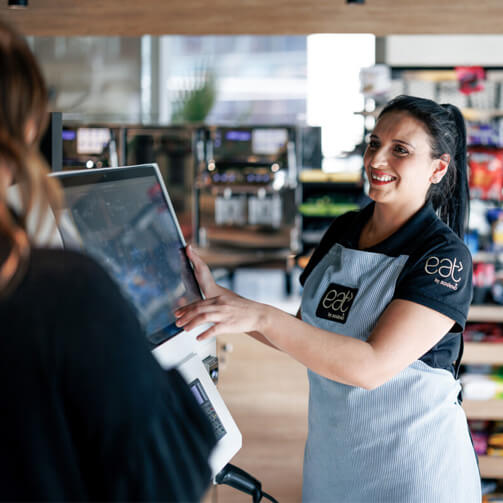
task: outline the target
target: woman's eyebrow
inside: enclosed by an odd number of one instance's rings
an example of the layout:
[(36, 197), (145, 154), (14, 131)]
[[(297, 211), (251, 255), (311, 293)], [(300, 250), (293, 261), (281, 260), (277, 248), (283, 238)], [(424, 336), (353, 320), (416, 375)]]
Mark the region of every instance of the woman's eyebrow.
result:
[(393, 139), (392, 141), (405, 144), (406, 145), (410, 147), (415, 149), (415, 146), (412, 144), (407, 142), (407, 141), (399, 139)]

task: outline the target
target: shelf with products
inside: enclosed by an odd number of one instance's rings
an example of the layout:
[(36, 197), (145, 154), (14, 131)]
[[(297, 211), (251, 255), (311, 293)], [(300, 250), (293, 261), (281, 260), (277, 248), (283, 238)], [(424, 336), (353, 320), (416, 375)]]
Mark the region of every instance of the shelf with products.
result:
[[(473, 198), (484, 200), (485, 208), (480, 204), (476, 211), (480, 217), (477, 221), (470, 219), (471, 229), (478, 229), (469, 246), (474, 254), (474, 284), (478, 292), (477, 305), (471, 306), (468, 319), (471, 323), (503, 325), (503, 305), (503, 275), (498, 270), (503, 271), (503, 253), (499, 250), (503, 249), (503, 211), (489, 215), (487, 211), (492, 199), (493, 207), (502, 207), (503, 170), (503, 74), (485, 74), (490, 81), (480, 85), (480, 93), (465, 88), (460, 92), (464, 81), (453, 67), (449, 69), (391, 68), (390, 96), (366, 97), (364, 111), (357, 113), (364, 118), (366, 131), (371, 130), (386, 101), (400, 94), (406, 94), (428, 98), (440, 103), (452, 103), (460, 109), (466, 122), (470, 159), (470, 191)], [(503, 366), (503, 339), (499, 342), (475, 342), (476, 339), (466, 342), (463, 363), (467, 371), (475, 372), (491, 369), (501, 379), (502, 375), (492, 366)], [(490, 435), (501, 434), (503, 421), (503, 399), (494, 398), (479, 400), (468, 399), (465, 395), (463, 406), (470, 421), (490, 422)], [(479, 460), (482, 477), (503, 479), (503, 457), (481, 454)], [(493, 384), (498, 388), (499, 384), (496, 377)], [(495, 226), (501, 222), (500, 232)], [(492, 287), (496, 282), (499, 292)]]
[[(483, 287), (484, 267), (489, 263), (494, 273), (503, 255), (498, 251), (479, 251), (473, 254), (475, 287), (474, 297), (485, 291), (484, 298), (490, 300), (484, 304), (474, 304), (470, 306), (465, 334), (465, 346), (463, 360), (463, 368), (464, 372), (461, 376), (464, 397), (463, 406), (469, 422), (475, 448), (478, 454), (480, 473), (483, 478), (503, 479), (503, 458), (494, 453), (499, 451), (497, 438), (500, 434), (503, 417), (503, 399), (499, 398), (500, 378), (497, 367), (503, 366), (503, 305), (488, 302), (495, 302), (488, 286)], [(492, 282), (496, 276), (492, 273)]]
[(475, 448), (478, 454), (480, 473), (483, 478), (492, 478), (503, 479), (503, 458), (499, 454), (499, 446), (497, 437), (501, 437), (501, 423), (503, 419), (503, 401), (500, 397), (501, 381), (500, 371), (496, 367), (503, 366), (503, 336), (501, 326), (503, 322), (503, 306), (497, 305), (472, 305), (469, 310), (468, 321), (465, 331), (465, 346), (463, 360), (463, 371), (461, 378), (463, 389), (464, 399), (462, 404), (469, 422)]
[(306, 257), (317, 245), (333, 220), (338, 216), (350, 211), (359, 209), (366, 198), (363, 188), (363, 179), (361, 170), (326, 172), (320, 169), (311, 169), (301, 171), (298, 178), (299, 182), (298, 212), (300, 220), (301, 257)]
[[(467, 144), (472, 145), (503, 147), (503, 67), (487, 66), (452, 66), (438, 67), (416, 66), (394, 66), (376, 65), (382, 67), (376, 75), (380, 74), (378, 79), (370, 73), (370, 86), (362, 81), (362, 89), (367, 89), (364, 109), (355, 113), (364, 117), (369, 128), (389, 100), (401, 94), (416, 96), (433, 100), (439, 103), (449, 103), (458, 107), (466, 120), (467, 128)], [(371, 84), (379, 82), (379, 86), (376, 88)]]

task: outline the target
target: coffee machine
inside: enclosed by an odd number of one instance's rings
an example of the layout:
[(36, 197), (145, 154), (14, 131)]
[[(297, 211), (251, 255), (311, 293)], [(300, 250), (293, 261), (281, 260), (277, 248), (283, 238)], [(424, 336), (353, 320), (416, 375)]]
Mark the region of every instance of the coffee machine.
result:
[(230, 251), (265, 254), (274, 250), (295, 253), (298, 248), (298, 235), (295, 218), (296, 210), (297, 167), (296, 156), (296, 128), (289, 126), (242, 126), (238, 127), (210, 127), (198, 132), (198, 140), (201, 157), (196, 170), (196, 223), (198, 244), (202, 247), (226, 248)]

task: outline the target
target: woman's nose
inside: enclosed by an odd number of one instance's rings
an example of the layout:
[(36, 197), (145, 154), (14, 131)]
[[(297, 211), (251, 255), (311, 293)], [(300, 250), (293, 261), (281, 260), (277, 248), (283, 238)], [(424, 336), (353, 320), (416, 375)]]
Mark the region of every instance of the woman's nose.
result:
[(373, 152), (372, 153), (369, 163), (371, 167), (381, 167), (387, 165), (387, 159), (383, 149), (379, 149)]

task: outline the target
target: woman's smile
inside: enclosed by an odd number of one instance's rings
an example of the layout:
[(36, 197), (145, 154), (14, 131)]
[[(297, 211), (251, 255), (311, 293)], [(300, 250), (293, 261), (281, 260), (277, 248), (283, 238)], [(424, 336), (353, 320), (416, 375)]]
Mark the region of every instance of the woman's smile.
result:
[(370, 182), (374, 185), (380, 186), (389, 184), (397, 180), (397, 177), (391, 175), (379, 170), (373, 169), (371, 169), (371, 173)]

